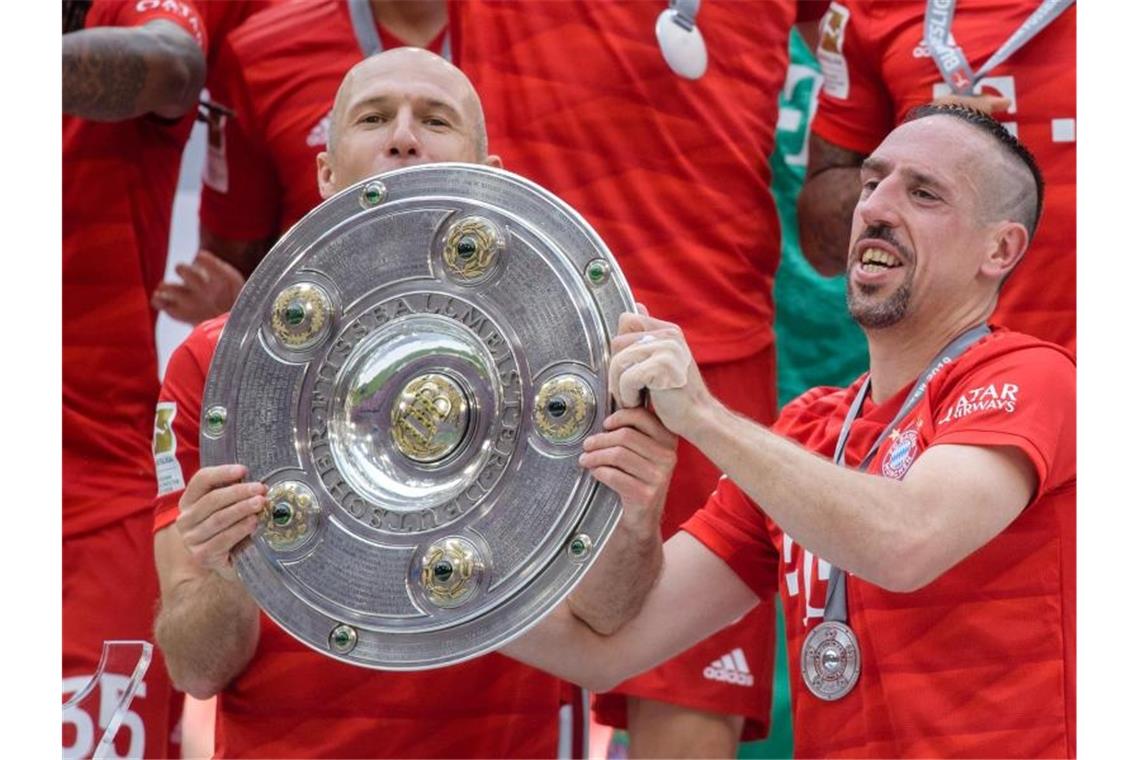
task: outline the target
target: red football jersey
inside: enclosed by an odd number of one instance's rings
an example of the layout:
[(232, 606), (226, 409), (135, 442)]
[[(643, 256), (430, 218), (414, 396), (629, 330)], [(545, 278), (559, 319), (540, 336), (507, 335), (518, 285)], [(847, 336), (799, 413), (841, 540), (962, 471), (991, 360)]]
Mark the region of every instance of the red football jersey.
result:
[[(1037, 233), (1022, 263), (1005, 284), (992, 321), (1075, 350), (1076, 334), (1075, 288), (1076, 272), (1076, 9), (1074, 5), (979, 82), (980, 93), (1011, 98), (1009, 111), (995, 115), (1036, 157), (1046, 183), (1043, 213)], [(950, 92), (923, 39), (924, 2), (833, 2), (821, 24), (821, 40), (817, 53), (826, 78), (812, 128), (820, 137), (844, 148), (869, 154), (910, 109)], [(960, 46), (975, 72), (1040, 5), (1039, 0), (961, 0), (957, 5), (949, 42)]]
[[(557, 750), (561, 681), (495, 653), (444, 669), (403, 673), (373, 671), (332, 660), (300, 643), (262, 614), (260, 643), (249, 665), (218, 698), (216, 751), (219, 757), (554, 757)], [(155, 520), (155, 531), (174, 523), (183, 486), (199, 466), (199, 424), (202, 396), (211, 360), (228, 314), (200, 324), (172, 355), (159, 398), (155, 448), (159, 490)]]
[(680, 323), (699, 362), (723, 361), (748, 356), (772, 343), (772, 282), (780, 257), (780, 228), (769, 185), (778, 96), (788, 65), (787, 38), (795, 13), (794, 2), (702, 3), (697, 20), (708, 49), (708, 70), (699, 81), (684, 80), (668, 68), (656, 43), (654, 23), (667, 4), (658, 0), (627, 2), (486, 2), (479, 0), (451, 6), (457, 56), (483, 99), (491, 151), (502, 156), (506, 167), (547, 187), (578, 210), (598, 232), (619, 261), (636, 297), (656, 316)]
[[(868, 473), (900, 479), (922, 452), (937, 444), (1014, 447), (1024, 453), (1036, 471), (1039, 486), (1031, 502), (1008, 528), (927, 586), (911, 593), (891, 593), (851, 575), (847, 576), (848, 621), (862, 647), (862, 672), (853, 692), (831, 703), (808, 694), (801, 678), (799, 656), (806, 632), (821, 622), (830, 565), (786, 536), (735, 484), (725, 479), (707, 505), (684, 527), (727, 563), (758, 594), (767, 595), (779, 581), (786, 612), (797, 756), (943, 757), (1074, 756), (1075, 747), (1075, 369), (1071, 356), (1056, 346), (1001, 329), (978, 343), (935, 376), (920, 404), (899, 423), (870, 464)], [(846, 390), (816, 388), (789, 404), (773, 429), (828, 457), (862, 378)], [(855, 468), (902, 405), (910, 386), (879, 406), (868, 400), (852, 429), (844, 459)]]
[[(212, 99), (230, 108), (235, 116), (224, 119), (222, 128), (211, 135), (199, 213), (204, 227), (222, 238), (249, 241), (278, 236), (321, 202), (317, 182), (317, 154), (325, 149), (331, 111), (336, 92), (347, 71), (366, 56), (354, 30), (345, 0), (322, 0), (315, 2), (289, 3), (266, 11), (228, 37), (220, 55), (225, 75), (211, 92)], [(377, 24), (381, 46), (387, 50), (406, 44)], [(426, 47), (440, 54), (447, 38), (446, 28)]]
[[(64, 534), (73, 535), (111, 523), (130, 513), (145, 510), (153, 493), (149, 475), (152, 408), (159, 388), (154, 330), (156, 315), (149, 305), (150, 294), (164, 275), (172, 208), (182, 149), (194, 121), (193, 111), (177, 122), (147, 116), (113, 123), (63, 116), (62, 319)], [(160, 19), (180, 25), (205, 49), (209, 39), (206, 23), (192, 0), (141, 0), (126, 2), (96, 0), (87, 13), (85, 27), (136, 26)]]

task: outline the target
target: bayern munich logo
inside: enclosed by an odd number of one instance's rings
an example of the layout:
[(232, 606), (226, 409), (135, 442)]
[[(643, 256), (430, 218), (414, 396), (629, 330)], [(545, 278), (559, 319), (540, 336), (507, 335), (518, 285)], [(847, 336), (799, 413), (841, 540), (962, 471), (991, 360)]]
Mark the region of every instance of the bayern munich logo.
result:
[(900, 433), (896, 432), (891, 435), (892, 442), (882, 461), (881, 471), (884, 476), (894, 479), (901, 479), (913, 464), (918, 452), (918, 429), (910, 428)]

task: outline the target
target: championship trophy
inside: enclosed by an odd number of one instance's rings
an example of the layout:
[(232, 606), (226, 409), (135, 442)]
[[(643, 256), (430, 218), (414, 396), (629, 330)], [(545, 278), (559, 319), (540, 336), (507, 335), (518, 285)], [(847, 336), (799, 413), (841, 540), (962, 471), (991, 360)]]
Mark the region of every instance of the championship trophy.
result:
[(628, 286), (602, 240), (574, 210), (540, 186), (509, 172), (471, 164), (445, 163), (399, 169), (359, 183), (322, 203), (285, 234), (247, 282), (222, 333), (206, 384), (201, 423), (202, 466), (236, 462), (248, 466), (249, 478), (268, 484), (268, 505), (253, 536), (233, 553), (237, 573), (261, 608), (288, 632), (320, 653), (357, 665), (390, 670), (416, 670), (450, 665), (495, 650), (534, 624), (569, 593), (597, 555), (620, 515), (619, 499), (576, 464), (584, 437), (597, 431), (612, 407), (606, 381), (610, 342), (620, 313), (635, 309)]

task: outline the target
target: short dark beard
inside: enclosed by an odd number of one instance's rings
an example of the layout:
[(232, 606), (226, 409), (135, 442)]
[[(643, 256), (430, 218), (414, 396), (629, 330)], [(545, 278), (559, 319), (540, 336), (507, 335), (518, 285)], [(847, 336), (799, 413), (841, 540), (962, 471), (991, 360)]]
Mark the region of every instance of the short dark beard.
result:
[[(907, 312), (911, 293), (909, 279), (897, 288), (885, 301), (874, 304), (865, 304), (855, 300), (854, 287), (849, 277), (847, 287), (847, 304), (848, 310), (855, 322), (865, 329), (882, 329), (893, 326), (901, 320)], [(860, 286), (865, 295), (872, 295), (880, 287), (867, 288)]]
[[(881, 329), (890, 327), (897, 323), (906, 315), (909, 305), (913, 272), (912, 267), (906, 279), (886, 300), (876, 304), (861, 303), (856, 297), (855, 287), (848, 271), (846, 294), (847, 308), (855, 322), (867, 329)], [(913, 252), (898, 242), (890, 228), (883, 225), (875, 225), (864, 230), (857, 242), (870, 239), (882, 240), (891, 244), (913, 267), (914, 259)], [(863, 296), (871, 296), (881, 289), (880, 285), (871, 286), (861, 285), (858, 289)], [(858, 266), (860, 262), (856, 261), (851, 266)]]

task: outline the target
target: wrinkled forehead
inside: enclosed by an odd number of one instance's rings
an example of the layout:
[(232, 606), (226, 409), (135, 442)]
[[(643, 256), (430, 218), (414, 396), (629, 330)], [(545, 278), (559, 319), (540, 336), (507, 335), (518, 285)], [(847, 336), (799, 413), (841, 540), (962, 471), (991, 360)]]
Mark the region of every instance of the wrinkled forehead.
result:
[(926, 175), (937, 177), (948, 184), (964, 183), (977, 188), (984, 182), (986, 174), (999, 157), (989, 138), (974, 127), (953, 117), (945, 116), (931, 116), (902, 124), (895, 128), (870, 155), (874, 161), (886, 166), (903, 168)]

